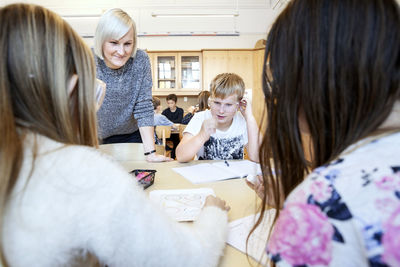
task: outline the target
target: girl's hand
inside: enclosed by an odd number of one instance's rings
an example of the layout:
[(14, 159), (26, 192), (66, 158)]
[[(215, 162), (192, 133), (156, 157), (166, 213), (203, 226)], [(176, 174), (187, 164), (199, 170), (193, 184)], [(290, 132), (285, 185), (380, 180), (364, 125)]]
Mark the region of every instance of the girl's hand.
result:
[(210, 195), (208, 196), (207, 197), (204, 206), (204, 207), (211, 206), (215, 206), (225, 211), (229, 211), (230, 209), (230, 207), (225, 203), (227, 202), (217, 197), (215, 197), (211, 195)]
[(161, 155), (154, 153), (150, 154), (146, 156), (146, 161), (151, 162), (162, 162), (173, 161), (173, 159), (172, 158)]
[(246, 178), (246, 184), (252, 189), (253, 189), (260, 198), (261, 199), (263, 199), (264, 195), (264, 189), (265, 191), (263, 184), (263, 179), (261, 175), (258, 175), (257, 174), (255, 183), (253, 183), (249, 182)]

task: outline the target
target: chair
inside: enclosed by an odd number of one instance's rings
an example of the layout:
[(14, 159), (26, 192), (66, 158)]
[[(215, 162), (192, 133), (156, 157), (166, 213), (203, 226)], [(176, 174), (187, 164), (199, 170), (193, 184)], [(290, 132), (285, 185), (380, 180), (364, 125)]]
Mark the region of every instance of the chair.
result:
[(167, 138), (170, 138), (171, 134), (171, 126), (156, 126), (155, 129), (157, 138), (160, 139), (161, 139), (161, 145), (156, 145), (156, 153), (159, 154), (170, 157), (171, 153), (171, 150), (167, 151)]
[(181, 124), (179, 126), (179, 139), (181, 140), (183, 136), (183, 132), (185, 129), (187, 125)]
[(116, 143), (112, 144), (105, 144), (99, 145), (99, 151), (109, 155), (118, 161), (125, 161), (129, 160), (138, 161), (145, 161), (146, 159), (144, 152), (143, 144), (141, 143)]

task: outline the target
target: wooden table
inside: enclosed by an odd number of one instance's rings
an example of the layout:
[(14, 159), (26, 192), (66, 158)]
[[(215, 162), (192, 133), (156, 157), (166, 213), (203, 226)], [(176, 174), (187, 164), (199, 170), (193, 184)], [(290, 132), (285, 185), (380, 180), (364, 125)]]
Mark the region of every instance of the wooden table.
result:
[[(154, 184), (145, 191), (149, 192), (153, 190), (176, 189), (187, 189), (205, 187), (212, 188), (217, 196), (227, 201), (231, 209), (228, 214), (229, 221), (235, 220), (255, 213), (256, 211), (258, 198), (254, 192), (248, 187), (243, 179), (237, 179), (221, 181), (211, 183), (197, 184), (193, 184), (187, 180), (182, 176), (174, 171), (171, 168), (188, 166), (194, 164), (209, 162), (210, 161), (193, 161), (189, 163), (180, 163), (176, 161), (160, 163), (150, 163), (143, 161), (119, 161), (128, 172), (134, 169), (153, 169), (157, 170)], [(219, 264), (220, 267), (242, 267), (251, 266), (248, 261), (246, 255), (238, 250), (228, 245), (227, 245), (224, 251), (224, 255)], [(254, 267), (257, 263), (250, 258), (249, 258)]]

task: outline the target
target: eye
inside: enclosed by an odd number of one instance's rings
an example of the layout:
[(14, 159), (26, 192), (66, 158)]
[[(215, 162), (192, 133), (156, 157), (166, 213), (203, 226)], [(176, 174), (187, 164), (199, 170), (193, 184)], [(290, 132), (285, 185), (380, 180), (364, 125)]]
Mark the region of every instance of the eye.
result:
[(116, 41), (110, 41), (109, 43), (116, 45), (119, 43)]
[(228, 107), (230, 107), (234, 104), (229, 103), (224, 104)]
[(130, 43), (126, 43), (123, 45), (127, 46), (131, 46), (133, 44), (129, 42)]

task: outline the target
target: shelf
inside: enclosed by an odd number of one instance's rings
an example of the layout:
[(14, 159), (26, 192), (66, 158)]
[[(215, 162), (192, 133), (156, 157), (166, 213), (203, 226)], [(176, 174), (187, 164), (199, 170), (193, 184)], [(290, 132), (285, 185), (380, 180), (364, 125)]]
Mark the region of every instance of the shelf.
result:
[(157, 89), (152, 91), (152, 95), (155, 96), (166, 96), (172, 93), (176, 94), (178, 96), (197, 96), (202, 89), (191, 90), (187, 89)]

